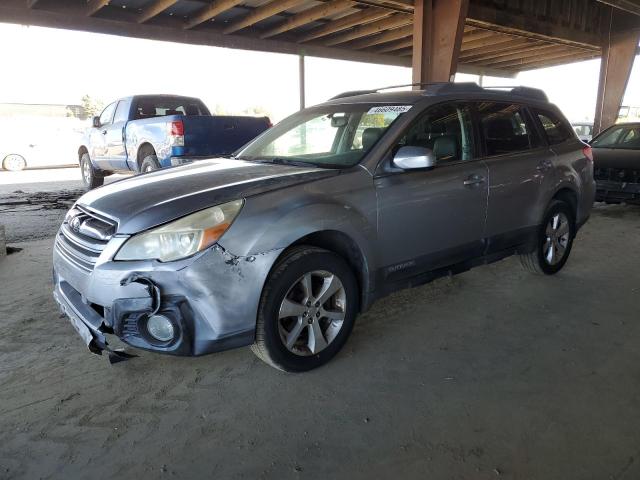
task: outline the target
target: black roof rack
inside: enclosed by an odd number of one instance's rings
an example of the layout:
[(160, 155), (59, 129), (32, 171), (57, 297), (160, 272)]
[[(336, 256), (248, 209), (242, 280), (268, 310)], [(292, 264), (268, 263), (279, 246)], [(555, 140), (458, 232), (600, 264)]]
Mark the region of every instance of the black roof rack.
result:
[(549, 102), (548, 98), (546, 94), (543, 90), (535, 88), (522, 86), (500, 86), (482, 87), (473, 82), (461, 82), (457, 83), (451, 82), (440, 82), (436, 83), (415, 83), (383, 87), (375, 89), (349, 91), (341, 93), (331, 98), (331, 100), (359, 95), (377, 93), (381, 91), (398, 88), (419, 86), (424, 87), (424, 95), (460, 93), (473, 93), (482, 92), (488, 90), (502, 90), (509, 91), (512, 95), (516, 95), (542, 101)]

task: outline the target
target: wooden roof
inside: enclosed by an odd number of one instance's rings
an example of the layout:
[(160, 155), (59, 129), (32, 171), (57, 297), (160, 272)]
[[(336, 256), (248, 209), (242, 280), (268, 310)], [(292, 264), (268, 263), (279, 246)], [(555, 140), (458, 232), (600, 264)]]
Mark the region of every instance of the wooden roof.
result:
[[(5, 21), (84, 30), (138, 37), (286, 53), (297, 53), (325, 57), (411, 66), (413, 9), (412, 0), (83, 0), (4, 0), (0, 6), (0, 21)], [(601, 34), (612, 8), (624, 9), (636, 22), (640, 17), (640, 0), (556, 0), (552, 2), (532, 0), (471, 0), (461, 47), (459, 67), (460, 72), (512, 75), (517, 72), (595, 58), (601, 55)]]

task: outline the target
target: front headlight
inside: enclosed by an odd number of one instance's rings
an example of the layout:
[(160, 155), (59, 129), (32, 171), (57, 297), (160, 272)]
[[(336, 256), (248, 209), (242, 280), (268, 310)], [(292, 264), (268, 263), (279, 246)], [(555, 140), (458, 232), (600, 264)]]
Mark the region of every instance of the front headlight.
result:
[(239, 212), (243, 204), (243, 200), (236, 200), (191, 214), (163, 226), (136, 235), (127, 240), (115, 256), (115, 260), (143, 260), (156, 259), (162, 261), (171, 261), (187, 257), (207, 248), (215, 243), (229, 227)]

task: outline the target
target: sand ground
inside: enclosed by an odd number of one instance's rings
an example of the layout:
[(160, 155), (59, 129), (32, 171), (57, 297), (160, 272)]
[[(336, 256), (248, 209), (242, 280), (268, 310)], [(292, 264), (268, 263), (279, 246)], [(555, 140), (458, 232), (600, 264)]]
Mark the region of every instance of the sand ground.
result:
[[(51, 296), (51, 230), (30, 227), (13, 237), (12, 245), (23, 248), (0, 262), (0, 479), (152, 478), (279, 479), (315, 478), (330, 479), (414, 478), (435, 479), (639, 479), (640, 471), (640, 207), (600, 206), (578, 237), (566, 268), (557, 277), (539, 277), (523, 272), (516, 257), (387, 297), (361, 316), (345, 349), (328, 366), (302, 375), (285, 374), (263, 364), (246, 348), (198, 358), (178, 358), (146, 353), (131, 361), (110, 365), (106, 358), (90, 355), (67, 320), (59, 316)], [(60, 208), (40, 212), (36, 217), (47, 219), (64, 211)]]

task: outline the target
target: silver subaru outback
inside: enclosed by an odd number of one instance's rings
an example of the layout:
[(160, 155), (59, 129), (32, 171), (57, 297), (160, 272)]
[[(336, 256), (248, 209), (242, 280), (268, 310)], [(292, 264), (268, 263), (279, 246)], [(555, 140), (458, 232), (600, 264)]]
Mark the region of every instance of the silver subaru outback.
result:
[(292, 115), (238, 151), (234, 157), (211, 159), (115, 182), (84, 194), (69, 211), (57, 235), (53, 254), (55, 298), (91, 351), (118, 359), (126, 355), (107, 342), (107, 333), (134, 347), (167, 354), (197, 355), (249, 345), (260, 358), (283, 371), (305, 371), (326, 363), (345, 345), (357, 315), (385, 294), (517, 254), (526, 268), (536, 273), (555, 274), (566, 264), (576, 233), (588, 218), (595, 195), (591, 149), (579, 140), (562, 114), (541, 91), (529, 88), (483, 89), (474, 84), (432, 84), (421, 90), (387, 92), (371, 91), (350, 92)]

